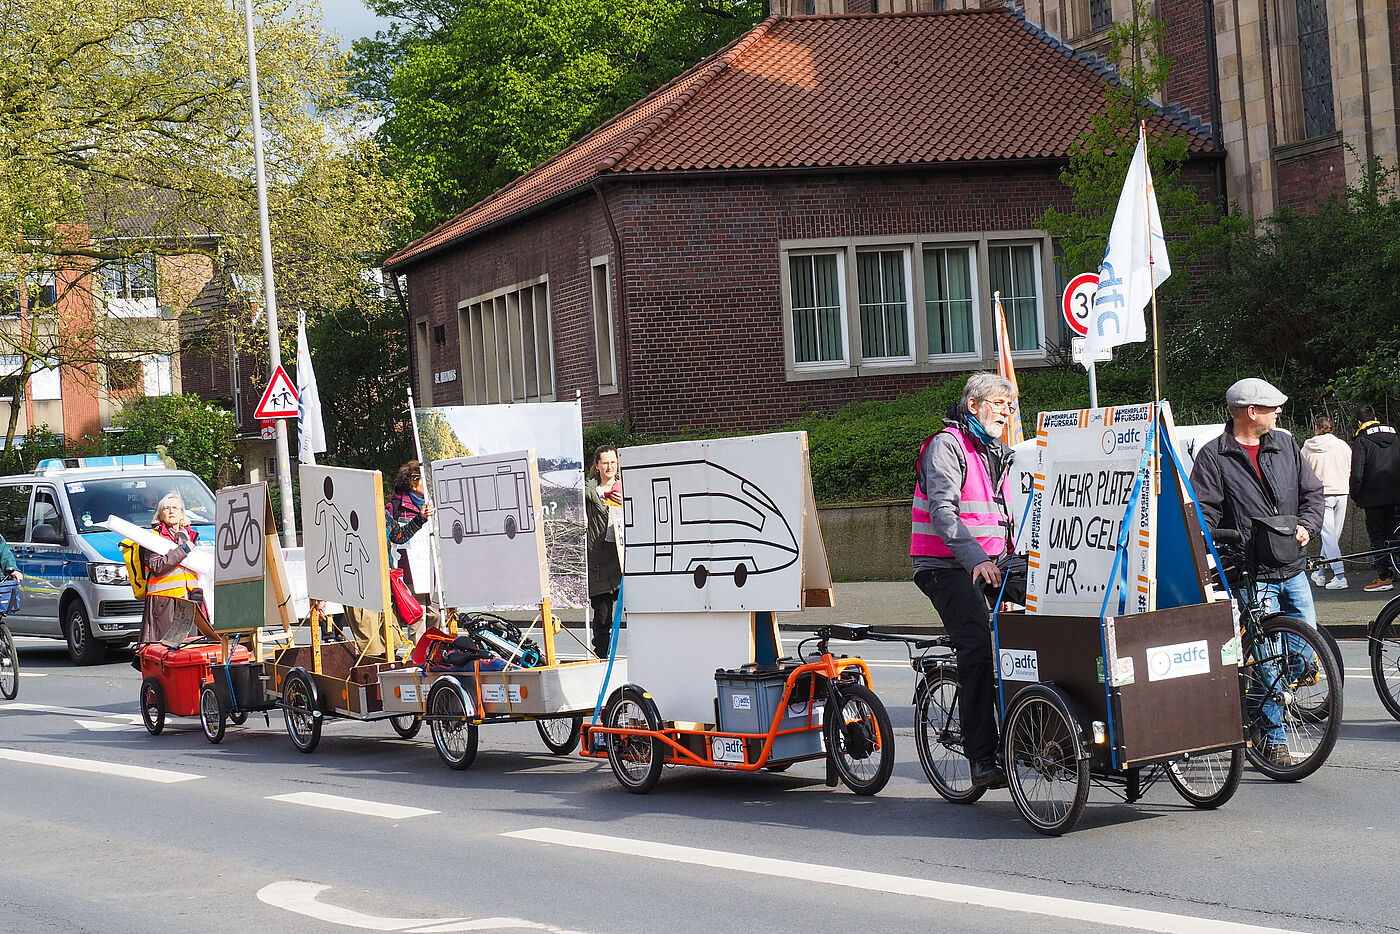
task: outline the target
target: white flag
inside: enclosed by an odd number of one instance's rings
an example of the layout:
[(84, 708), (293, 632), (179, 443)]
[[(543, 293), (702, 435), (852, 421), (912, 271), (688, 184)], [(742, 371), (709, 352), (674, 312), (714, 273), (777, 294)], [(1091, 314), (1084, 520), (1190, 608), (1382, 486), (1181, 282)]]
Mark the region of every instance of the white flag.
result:
[(1099, 282), (1088, 324), (1086, 351), (1106, 349), (1120, 344), (1147, 340), (1144, 308), (1151, 300), (1154, 287), (1159, 287), (1171, 274), (1162, 224), (1146, 154), (1145, 126), (1143, 126), (1115, 213), (1105, 256), (1099, 270)]
[(326, 450), (325, 436), (320, 399), (306, 334), (304, 311), (298, 310), (298, 344), (296, 373), (298, 396), (299, 424), (299, 462), (315, 465), (315, 454)]

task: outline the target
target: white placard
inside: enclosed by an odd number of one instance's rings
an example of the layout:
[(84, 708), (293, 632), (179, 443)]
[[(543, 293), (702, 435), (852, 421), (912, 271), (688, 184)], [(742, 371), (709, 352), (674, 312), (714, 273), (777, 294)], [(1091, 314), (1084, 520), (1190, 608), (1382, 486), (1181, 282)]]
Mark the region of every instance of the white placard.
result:
[(523, 451), (440, 460), (432, 464), (433, 491), (443, 573), (443, 594), (447, 606), (480, 609), (539, 605), (548, 591), (544, 535), (535, 452)]
[(385, 518), (382, 503), (381, 473), (377, 471), (307, 465), (299, 467), (307, 592), (309, 597), (384, 612), (387, 602)]
[[(1127, 613), (1153, 610), (1152, 540), (1155, 533), (1155, 498), (1150, 491), (1150, 465), (1143, 464), (1143, 454), (1156, 409), (1148, 403), (1132, 406), (1041, 413), (1036, 442), (1039, 451), (1025, 545), (1028, 556), (1027, 611), (1066, 615), (1099, 616), (1112, 581), (1120, 528), (1126, 519), (1130, 529), (1126, 551)], [(1138, 478), (1143, 480), (1132, 516), (1125, 516)]]
[(762, 610), (800, 610), (803, 605), (804, 494), (810, 483), (805, 467), (803, 434), (796, 432), (748, 437), (673, 443), (623, 449), (624, 577), (623, 599), (628, 613), (724, 612)]
[(263, 529), (266, 509), (267, 487), (265, 483), (223, 488), (216, 495), (216, 517), (214, 539), (215, 570), (214, 577), (216, 582), (223, 583), (262, 579), (264, 575), (264, 536), (276, 529)]

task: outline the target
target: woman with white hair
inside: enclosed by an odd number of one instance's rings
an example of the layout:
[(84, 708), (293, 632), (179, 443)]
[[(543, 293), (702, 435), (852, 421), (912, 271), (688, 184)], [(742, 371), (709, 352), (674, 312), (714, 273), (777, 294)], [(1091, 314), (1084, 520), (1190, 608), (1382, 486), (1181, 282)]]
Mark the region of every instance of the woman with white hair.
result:
[(196, 575), (181, 565), (197, 540), (197, 533), (186, 516), (183, 498), (174, 491), (164, 494), (157, 504), (151, 526), (157, 534), (179, 546), (163, 555), (141, 548), (141, 559), (147, 574), (147, 585), (141, 632), (137, 645), (160, 641), (174, 620), (175, 598), (189, 598), (199, 584)]

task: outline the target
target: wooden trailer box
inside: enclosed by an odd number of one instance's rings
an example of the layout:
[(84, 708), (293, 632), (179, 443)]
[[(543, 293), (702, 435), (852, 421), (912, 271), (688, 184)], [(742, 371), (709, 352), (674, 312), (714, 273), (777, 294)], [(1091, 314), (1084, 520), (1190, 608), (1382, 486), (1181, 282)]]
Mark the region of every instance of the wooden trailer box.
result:
[[(1085, 729), (1094, 767), (1122, 769), (1179, 756), (1237, 746), (1243, 742), (1241, 697), (1238, 678), (1239, 640), (1228, 601), (1221, 601), (1103, 619), (1091, 617), (999, 613), (997, 617), (998, 658), (1003, 714), (1020, 688), (1037, 681), (1056, 685), (1069, 696)], [(1094, 746), (1089, 726), (1096, 720), (1106, 723), (1110, 743)]]
[(380, 677), (383, 672), (399, 670), (409, 666), (408, 662), (355, 664), (359, 653), (352, 642), (328, 642), (321, 645), (321, 674), (314, 671), (311, 646), (295, 646), (282, 650), (265, 663), (273, 690), (280, 696), (286, 676), (292, 669), (300, 667), (310, 674), (321, 696), (325, 711), (349, 715), (361, 718), (384, 711)]

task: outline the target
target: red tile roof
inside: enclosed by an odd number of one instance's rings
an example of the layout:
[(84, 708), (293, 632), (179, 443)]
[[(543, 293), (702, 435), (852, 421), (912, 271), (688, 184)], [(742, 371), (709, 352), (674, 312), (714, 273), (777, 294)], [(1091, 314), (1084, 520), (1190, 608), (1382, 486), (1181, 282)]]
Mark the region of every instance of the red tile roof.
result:
[[(1063, 159), (1103, 104), (1104, 73), (1100, 63), (1072, 51), (1003, 8), (928, 13), (771, 18), (550, 159), (393, 255), (387, 264), (399, 265), (490, 225), (538, 207), (604, 176), (682, 171), (732, 171), (836, 167), (950, 165), (1000, 160)], [(1189, 133), (1192, 154), (1213, 151), (1206, 130), (1158, 115), (1158, 131)]]

